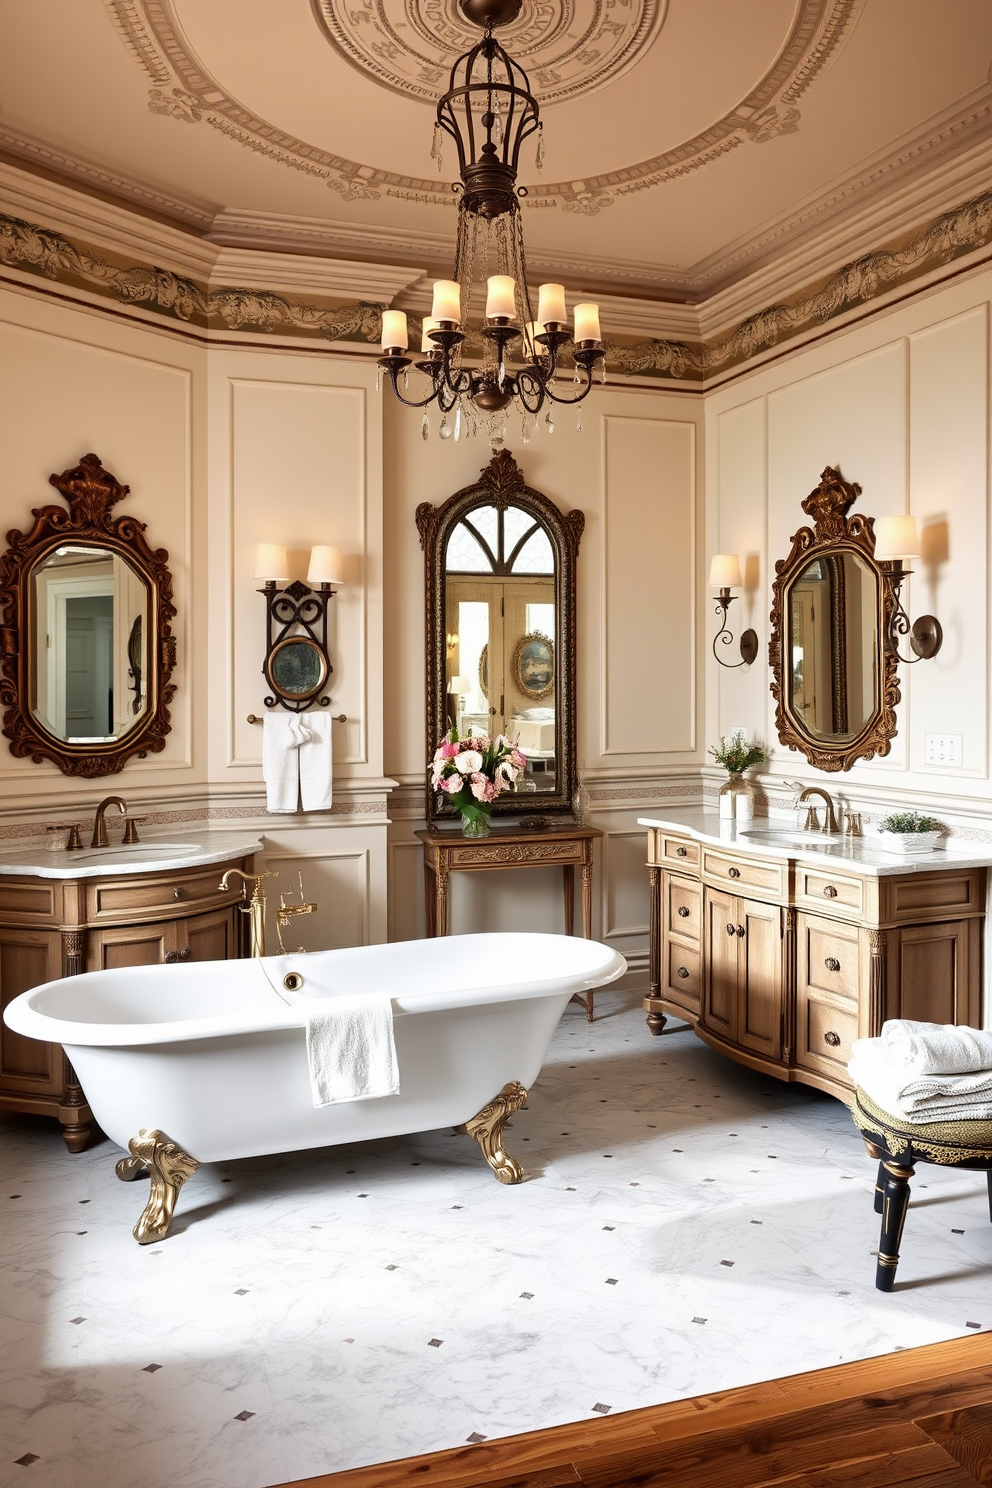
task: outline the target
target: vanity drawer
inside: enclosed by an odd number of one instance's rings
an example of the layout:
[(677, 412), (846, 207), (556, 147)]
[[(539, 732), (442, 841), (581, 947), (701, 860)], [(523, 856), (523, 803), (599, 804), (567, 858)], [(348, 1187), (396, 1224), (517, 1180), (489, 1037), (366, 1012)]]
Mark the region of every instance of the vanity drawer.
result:
[[(241, 880), (235, 880), (229, 891), (221, 891), (219, 887), (224, 871), (233, 864), (223, 862), (210, 867), (125, 877), (92, 880), (87, 886), (87, 919), (90, 924), (125, 923), (155, 915), (159, 918), (182, 917), (212, 908), (228, 908), (241, 897)], [(235, 864), (250, 872), (251, 864), (249, 859), (238, 859)]]
[(787, 897), (789, 881), (789, 865), (785, 860), (757, 859), (723, 853), (705, 847), (702, 856), (702, 870), (705, 877), (711, 884), (738, 892), (747, 892), (756, 897), (780, 901)]
[(860, 917), (865, 911), (866, 884), (864, 879), (844, 872), (836, 872), (827, 867), (814, 867), (801, 863), (796, 863), (796, 904), (798, 908), (806, 908), (821, 912), (837, 913), (852, 917)]
[(666, 979), (668, 999), (687, 1007), (695, 1014), (699, 1013), (702, 982), (700, 950), (671, 939), (666, 944)]
[(702, 922), (702, 886), (698, 882), (681, 878), (673, 874), (665, 874), (666, 910), (665, 928), (667, 932), (698, 944), (700, 938)]
[(840, 999), (857, 1005), (861, 983), (860, 936), (857, 925), (847, 925), (801, 913), (797, 916), (797, 984), (800, 990)]
[(813, 996), (799, 996), (798, 1003), (798, 1046), (795, 1059), (798, 1065), (841, 1081), (848, 1086), (852, 1084), (846, 1068), (851, 1056), (851, 1047), (858, 1034), (858, 1017), (856, 1008), (850, 1007)]
[(653, 828), (649, 830), (648, 853), (649, 864), (655, 866), (666, 866), (677, 867), (683, 870), (698, 868), (700, 857), (700, 846), (698, 842), (683, 837), (675, 836), (657, 828)]

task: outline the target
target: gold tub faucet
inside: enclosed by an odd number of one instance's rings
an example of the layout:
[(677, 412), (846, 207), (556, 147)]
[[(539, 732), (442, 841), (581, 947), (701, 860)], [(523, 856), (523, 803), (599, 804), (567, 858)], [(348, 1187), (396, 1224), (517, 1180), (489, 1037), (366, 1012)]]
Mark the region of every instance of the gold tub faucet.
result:
[[(250, 929), (250, 957), (257, 958), (265, 955), (265, 918), (266, 900), (261, 885), (265, 878), (277, 876), (273, 873), (247, 874), (235, 867), (225, 872), (219, 884), (219, 891), (230, 891), (229, 879), (234, 875), (238, 876), (243, 880), (242, 889), (242, 901), (239, 907), (243, 912), (249, 915)], [(246, 899), (248, 882), (254, 885), (250, 901)]]
[[(292, 918), (302, 915), (308, 915), (316, 912), (318, 906), (316, 902), (305, 902), (302, 880), (302, 872), (298, 874), (299, 886), (300, 904), (286, 905), (286, 892), (280, 892), (280, 905), (276, 913), (276, 926), (280, 952), (287, 953), (283, 940), (282, 931)], [(302, 953), (306, 950), (302, 946), (297, 949)], [(292, 893), (297, 891), (288, 891)]]
[(91, 843), (91, 848), (104, 848), (110, 846), (106, 828), (105, 813), (108, 807), (112, 805), (117, 807), (122, 817), (126, 817), (128, 809), (124, 800), (115, 794), (103, 799), (96, 808)]

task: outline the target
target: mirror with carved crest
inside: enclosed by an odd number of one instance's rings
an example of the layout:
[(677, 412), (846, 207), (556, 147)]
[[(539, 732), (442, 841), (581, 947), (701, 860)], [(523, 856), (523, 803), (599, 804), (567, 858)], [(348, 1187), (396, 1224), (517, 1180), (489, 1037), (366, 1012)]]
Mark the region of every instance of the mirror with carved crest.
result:
[[(571, 811), (576, 784), (575, 693), (575, 569), (584, 516), (576, 509), (564, 514), (543, 494), (527, 486), (511, 452), (498, 451), (475, 483), (459, 491), (438, 507), (424, 502), (415, 513), (427, 564), (427, 760), (452, 723), (462, 736), (472, 732), (507, 735), (526, 757), (523, 777), (493, 803), (494, 814), (559, 814)], [(458, 814), (427, 788), (427, 821)]]
[(152, 551), (143, 535), (145, 524), (129, 516), (111, 517), (111, 508), (130, 492), (90, 453), (77, 466), (49, 479), (70, 505), (35, 508), (31, 532), (10, 531), (0, 565), (0, 611), (3, 615), (0, 702), (4, 706), (3, 731), (15, 756), (52, 761), (66, 774), (92, 778), (118, 772), (129, 758), (162, 750), (170, 726), (168, 706), (176, 688), (168, 681), (176, 659), (169, 621), (175, 614), (166, 551)]
[(769, 653), (773, 676), (771, 690), (777, 701), (776, 726), (780, 742), (802, 753), (811, 764), (826, 771), (849, 770), (857, 760), (888, 754), (896, 729), (895, 707), (900, 698), (896, 657), (885, 641), (894, 604), (892, 586), (875, 558), (874, 520), (861, 514), (846, 516), (862, 489), (844, 480), (837, 469), (826, 467), (819, 484), (802, 503), (802, 509), (815, 520), (815, 528), (803, 527), (793, 536), (791, 553), (775, 565)]

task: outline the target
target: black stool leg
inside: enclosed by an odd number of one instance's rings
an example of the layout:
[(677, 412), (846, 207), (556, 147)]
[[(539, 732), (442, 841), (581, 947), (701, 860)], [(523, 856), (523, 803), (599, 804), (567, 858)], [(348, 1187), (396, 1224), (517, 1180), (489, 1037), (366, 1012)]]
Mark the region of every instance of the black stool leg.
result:
[(877, 1260), (875, 1285), (878, 1290), (889, 1292), (893, 1289), (899, 1257), (899, 1249), (910, 1193), (910, 1180), (915, 1172), (913, 1166), (904, 1167), (892, 1162), (883, 1161), (884, 1185), (881, 1232)]
[(876, 1213), (882, 1214), (884, 1203), (885, 1174), (884, 1163), (880, 1160), (876, 1182), (874, 1200), (874, 1208)]

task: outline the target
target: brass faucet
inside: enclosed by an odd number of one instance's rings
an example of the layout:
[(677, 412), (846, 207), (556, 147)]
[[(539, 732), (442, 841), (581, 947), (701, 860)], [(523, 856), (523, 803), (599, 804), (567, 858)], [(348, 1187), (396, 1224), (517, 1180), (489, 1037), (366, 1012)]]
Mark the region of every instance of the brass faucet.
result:
[(122, 817), (126, 817), (128, 809), (124, 800), (120, 796), (112, 795), (103, 799), (96, 808), (91, 843), (91, 848), (107, 848), (109, 844), (105, 821), (105, 812), (109, 806), (114, 805), (118, 808)]
[[(305, 902), (302, 880), (302, 872), (299, 872), (299, 885), (300, 905), (286, 905), (286, 892), (280, 892), (280, 905), (276, 913), (276, 926), (280, 952), (286, 954), (286, 948), (283, 941), (282, 930), (293, 917), (314, 913), (318, 907), (316, 902)], [(302, 954), (306, 949), (301, 946), (299, 950)]]
[[(278, 876), (270, 871), (254, 875), (247, 874), (235, 867), (225, 872), (219, 884), (219, 891), (229, 891), (229, 880), (233, 874), (242, 878), (242, 901), (239, 907), (243, 912), (249, 915), (250, 927), (250, 956), (254, 958), (263, 957), (265, 953), (265, 916), (266, 902), (261, 883), (265, 878)], [(246, 900), (247, 886), (250, 881), (254, 886), (250, 901)]]
[(819, 830), (825, 833), (836, 833), (837, 825), (834, 804), (829, 794), (823, 789), (819, 787), (806, 787), (800, 794), (797, 805), (808, 802), (812, 796), (818, 796), (822, 798), (825, 808), (824, 822), (822, 827), (817, 828), (817, 820), (815, 808), (810, 804), (804, 826), (805, 830)]

